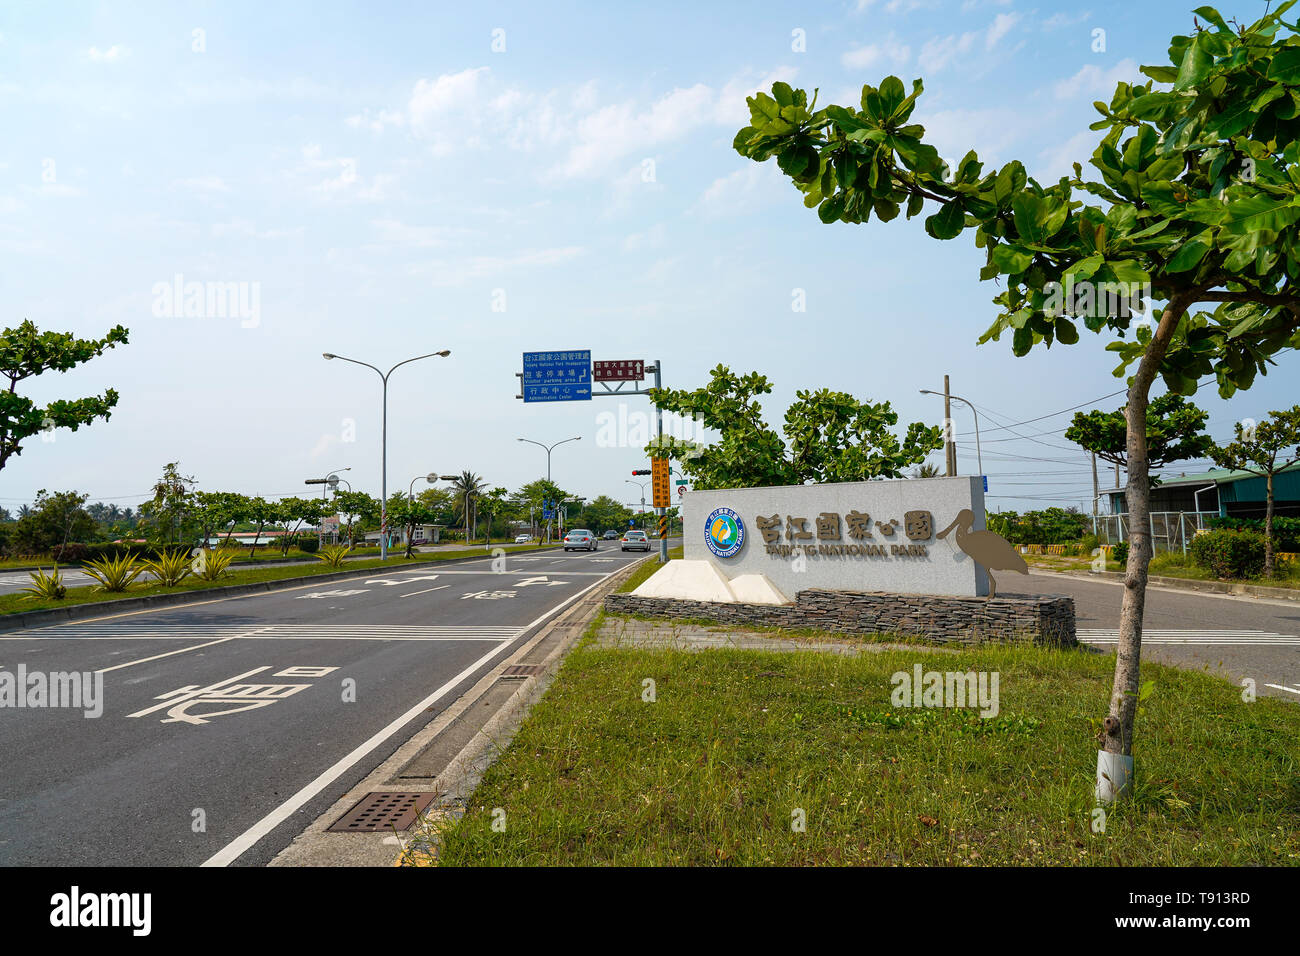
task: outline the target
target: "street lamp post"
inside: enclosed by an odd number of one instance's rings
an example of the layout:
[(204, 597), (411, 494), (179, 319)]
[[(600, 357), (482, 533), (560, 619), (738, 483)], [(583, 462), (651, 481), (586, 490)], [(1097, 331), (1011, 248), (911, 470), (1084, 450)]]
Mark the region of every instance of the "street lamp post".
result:
[(435, 483), (440, 477), (436, 472), (421, 476), (414, 477), (408, 486), (408, 498), (413, 504), (413, 487), (414, 483), (422, 478), (431, 484)]
[[(574, 437), (565, 439), (548, 446), (543, 443), (521, 437), (517, 439), (519, 441), (534, 444), (545, 449), (547, 456), (547, 479), (548, 485), (551, 481), (551, 453), (553, 449), (564, 443), (574, 441), (581, 440), (581, 436)], [(551, 525), (548, 519), (547, 528), (547, 543), (550, 543), (550, 531)]]
[(641, 491), (641, 508), (640, 515), (642, 519), (642, 526), (644, 530), (645, 500), (645, 482), (639, 482), (629, 479), (625, 479), (625, 483), (630, 483), (640, 487)]
[[(981, 477), (984, 475), (982, 467), (982, 452), (980, 444), (980, 438), (978, 414), (974, 404), (967, 400), (958, 396), (949, 393), (945, 396), (950, 400), (962, 402), (970, 407), (974, 416), (975, 424), (975, 433), (977, 449), (977, 461)], [(919, 393), (929, 395), (944, 395), (946, 394), (922, 388)]]
[(387, 523), (386, 461), (387, 409), (387, 392), (389, 376), (400, 366), (434, 356), (445, 357), (450, 354), (450, 349), (418, 356), (399, 362), (385, 373), (371, 364), (332, 353), (321, 353), (326, 360), (338, 359), (360, 365), (372, 369), (381, 377), (383, 393), (382, 402), (381, 465), (381, 527), (380, 532), (381, 560), (386, 561), (388, 552), (387, 543), (388, 528)]

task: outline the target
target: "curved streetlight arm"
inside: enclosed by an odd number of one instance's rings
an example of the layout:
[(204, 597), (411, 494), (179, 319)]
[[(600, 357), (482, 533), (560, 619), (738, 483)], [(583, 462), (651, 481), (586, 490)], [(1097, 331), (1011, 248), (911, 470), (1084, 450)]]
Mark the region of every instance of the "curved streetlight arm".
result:
[[(982, 466), (982, 451), (980, 443), (980, 439), (978, 413), (973, 403), (965, 399), (947, 392), (947, 398), (951, 401), (958, 401), (970, 407), (974, 416), (975, 424), (975, 431), (977, 450), (977, 462), (981, 477), (984, 474)], [(921, 389), (919, 393), (929, 395), (943, 395), (946, 394), (927, 389)]]

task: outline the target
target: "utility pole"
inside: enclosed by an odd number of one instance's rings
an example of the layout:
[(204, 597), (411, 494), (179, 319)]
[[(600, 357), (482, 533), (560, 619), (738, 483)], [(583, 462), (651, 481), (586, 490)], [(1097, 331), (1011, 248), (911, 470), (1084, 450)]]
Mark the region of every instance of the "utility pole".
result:
[(1093, 488), (1094, 493), (1093, 498), (1092, 512), (1095, 520), (1098, 514), (1099, 484), (1096, 453), (1091, 453), (1091, 461)]
[(957, 473), (956, 451), (951, 412), (951, 400), (949, 380), (949, 375), (945, 374), (944, 379), (944, 422), (945, 440), (946, 472), (948, 477), (955, 477)]
[[(662, 411), (656, 402), (655, 406), (658, 443), (658, 448), (662, 454), (663, 419)], [(660, 537), (660, 548), (659, 563), (664, 565), (668, 560), (668, 553), (667, 536)], [(661, 389), (661, 360), (657, 359), (654, 366), (655, 390)], [(655, 508), (656, 514), (661, 517), (666, 514), (666, 508)]]

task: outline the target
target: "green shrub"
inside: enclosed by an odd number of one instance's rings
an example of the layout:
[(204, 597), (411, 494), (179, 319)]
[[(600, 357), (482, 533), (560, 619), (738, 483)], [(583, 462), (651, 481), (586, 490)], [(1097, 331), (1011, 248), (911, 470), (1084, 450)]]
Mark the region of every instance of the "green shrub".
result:
[(191, 573), (190, 556), (185, 550), (164, 551), (156, 560), (145, 562), (145, 566), (159, 584), (166, 587), (173, 587), (177, 585)]
[(191, 561), (191, 571), (204, 581), (215, 581), (225, 573), (234, 556), (233, 550), (212, 550), (204, 549)]
[(31, 586), (21, 589), (36, 598), (51, 600), (63, 600), (66, 596), (66, 589), (64, 585), (62, 576), (56, 565), (50, 575), (46, 575), (42, 568), (29, 574), (33, 582)]
[(320, 542), (318, 538), (308, 536), (298, 538), (298, 549), (307, 554), (314, 554), (319, 550)]
[(1122, 567), (1126, 566), (1127, 559), (1129, 552), (1129, 543), (1125, 541), (1114, 544), (1112, 551), (1112, 559)]
[(56, 564), (80, 563), (90, 557), (90, 546), (82, 543), (71, 542), (65, 545), (56, 545), (50, 549), (51, 556)]
[(350, 548), (340, 545), (330, 545), (321, 550), (316, 556), (317, 559), (322, 561), (327, 567), (334, 568), (340, 568), (346, 555), (350, 552)]
[(1221, 578), (1250, 578), (1259, 576), (1263, 568), (1265, 547), (1262, 534), (1251, 530), (1237, 530), (1223, 528), (1200, 533), (1193, 538), (1190, 550), (1195, 563)]
[(1094, 534), (1087, 534), (1080, 540), (1079, 544), (1080, 554), (1090, 555), (1093, 551), (1099, 547), (1100, 542), (1098, 536)]
[[(1300, 518), (1275, 515), (1273, 519), (1273, 538), (1275, 550), (1286, 552), (1300, 552)], [(1207, 524), (1211, 529), (1246, 530), (1263, 533), (1264, 523), (1263, 518), (1215, 517), (1208, 520)]]
[(99, 582), (94, 589), (109, 592), (125, 592), (139, 575), (145, 572), (146, 568), (134, 556), (122, 556), (115, 558), (106, 557), (87, 562), (82, 568), (85, 573)]

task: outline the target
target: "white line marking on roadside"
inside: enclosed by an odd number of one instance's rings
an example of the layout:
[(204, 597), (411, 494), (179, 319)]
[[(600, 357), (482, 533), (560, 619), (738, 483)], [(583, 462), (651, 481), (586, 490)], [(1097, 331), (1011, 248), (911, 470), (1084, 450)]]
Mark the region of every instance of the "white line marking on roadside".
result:
[[(514, 640), (505, 640), (406, 712), (395, 719), (330, 767), (203, 863), (203, 867), (228, 866), (263, 839), (305, 804), (397, 732), (512, 644)], [(522, 628), (520, 636), (559, 612), (621, 569), (616, 569), (558, 604)]]
[(450, 587), (450, 585), (442, 585), (414, 592), (405, 593), (398, 596), (402, 598), (424, 594)]
[(197, 645), (179, 649), (138, 660), (120, 664), (98, 670), (94, 673), (103, 674), (135, 665), (149, 662), (203, 648), (221, 644), (236, 638), (227, 637)]
[(1283, 685), (1271, 684), (1266, 684), (1267, 687), (1290, 692), (1295, 694), (1300, 695), (1300, 689), (1295, 688)]

